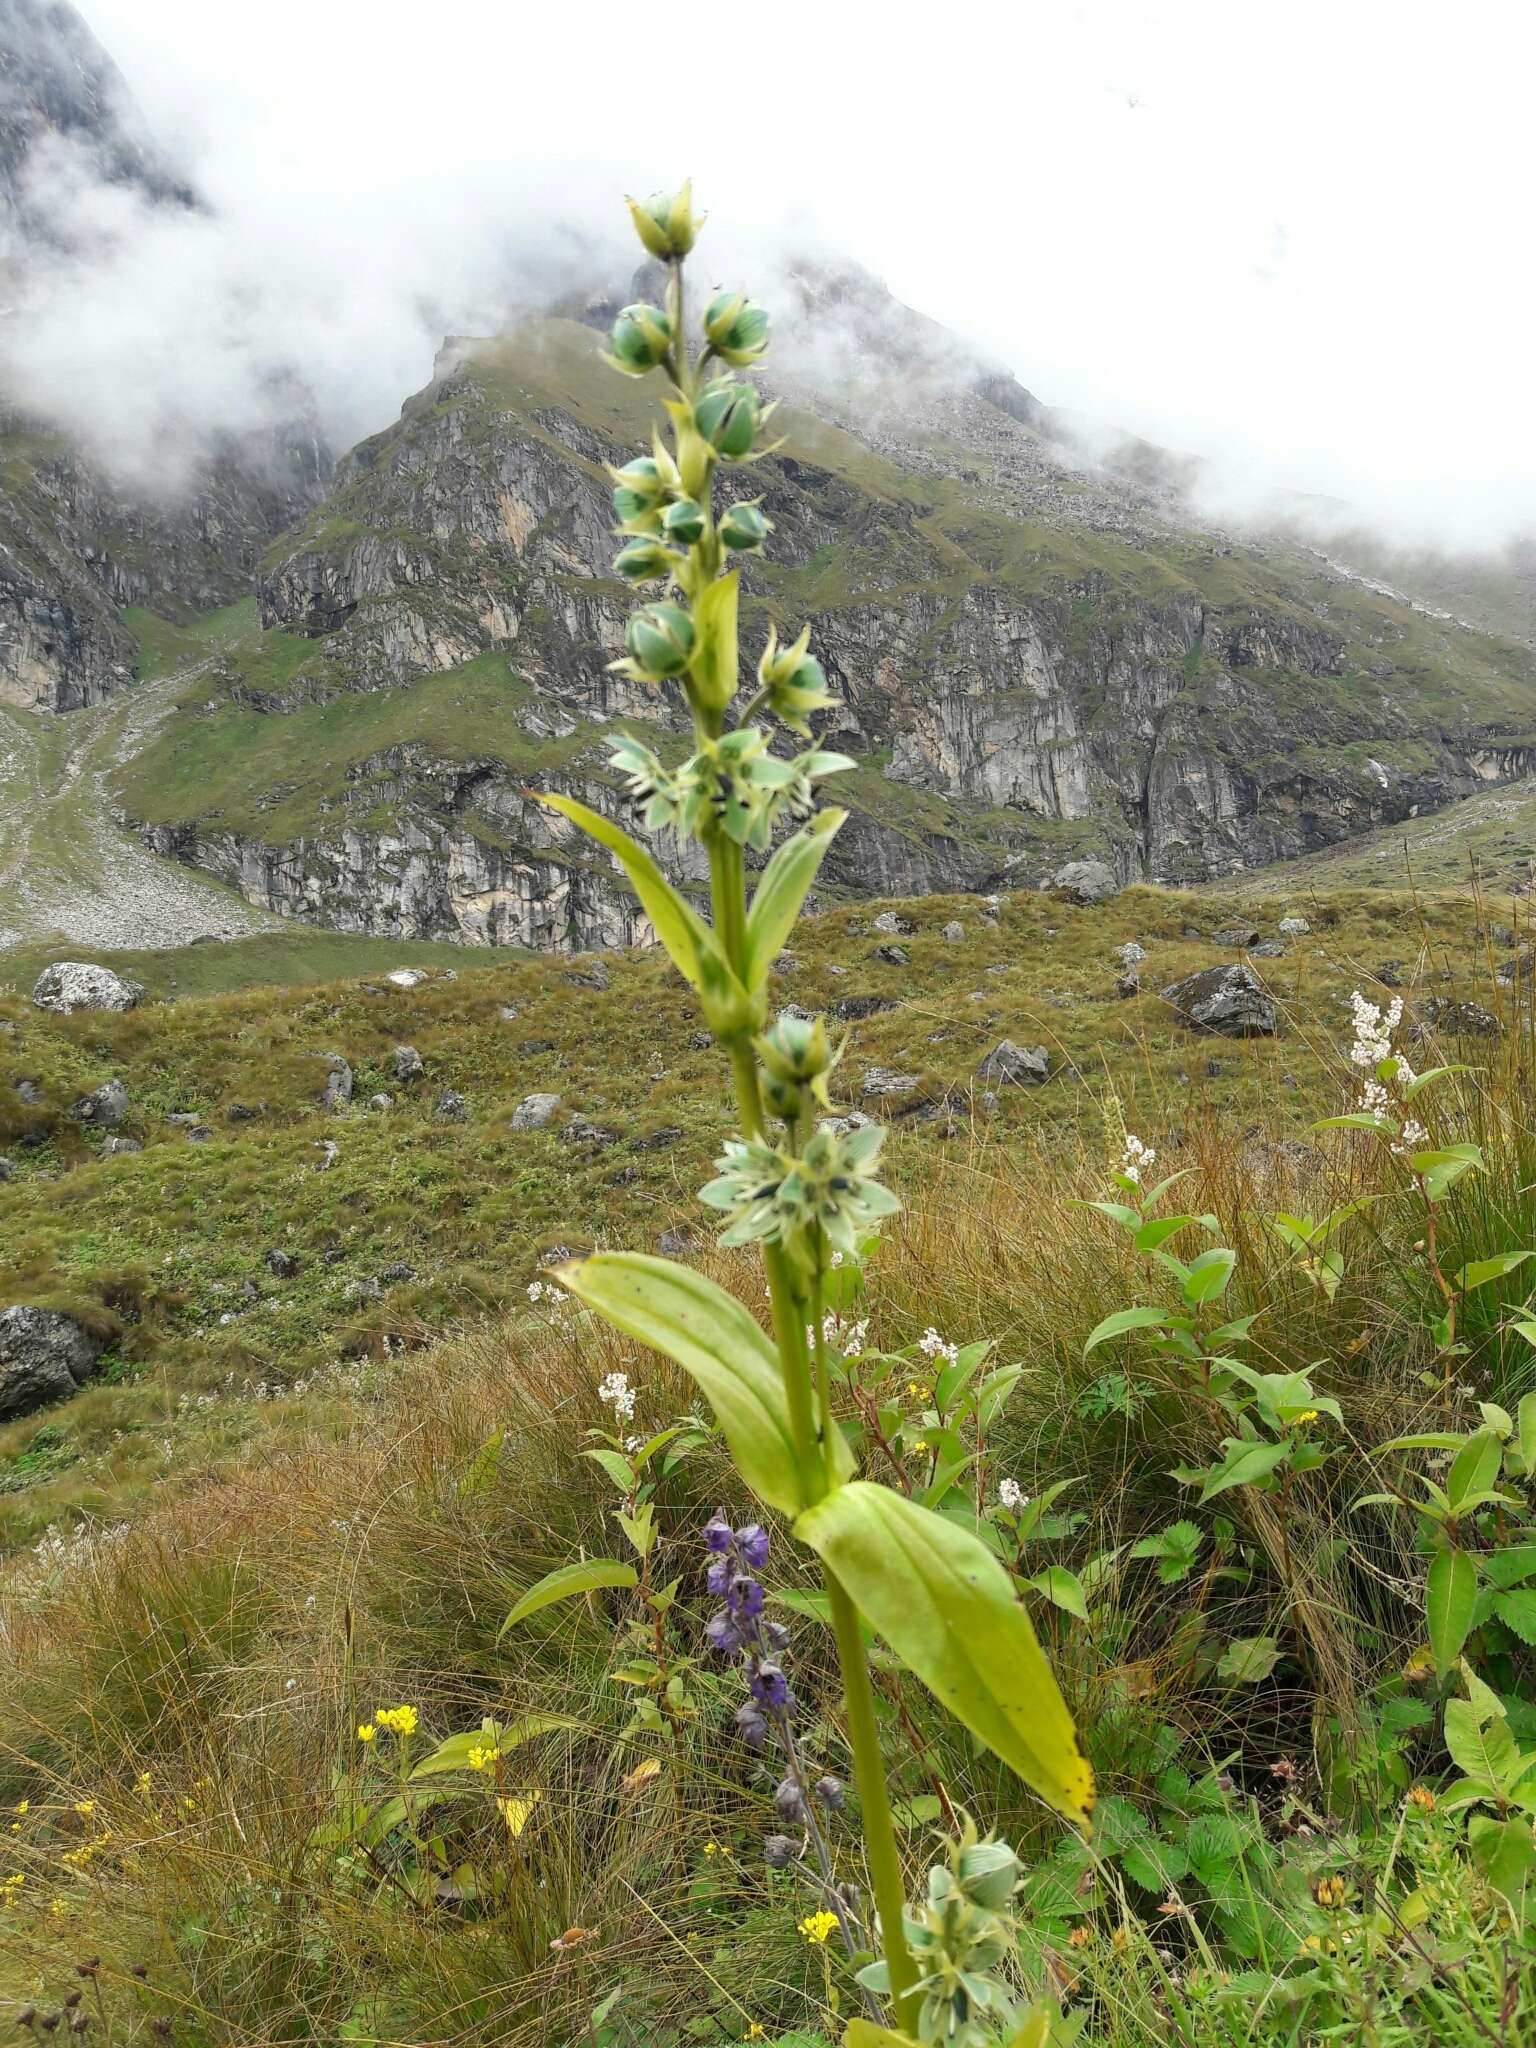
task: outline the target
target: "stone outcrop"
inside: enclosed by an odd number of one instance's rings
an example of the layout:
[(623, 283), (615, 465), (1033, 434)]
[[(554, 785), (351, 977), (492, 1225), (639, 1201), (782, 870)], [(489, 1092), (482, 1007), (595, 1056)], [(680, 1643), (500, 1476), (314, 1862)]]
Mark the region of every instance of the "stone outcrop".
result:
[(145, 992), (140, 984), (120, 977), (111, 970), (93, 963), (58, 962), (43, 970), (31, 990), (31, 1000), (35, 1007), (67, 1015), (78, 1010), (125, 1011), (135, 1008)]
[(94, 1374), (104, 1343), (67, 1313), (28, 1305), (15, 1305), (0, 1313), (0, 1422), (9, 1421), (74, 1394)]
[(1210, 968), (1162, 989), (1161, 994), (1185, 1022), (1195, 1029), (1230, 1037), (1271, 1036), (1276, 1032), (1276, 1006), (1251, 968), (1239, 963)]

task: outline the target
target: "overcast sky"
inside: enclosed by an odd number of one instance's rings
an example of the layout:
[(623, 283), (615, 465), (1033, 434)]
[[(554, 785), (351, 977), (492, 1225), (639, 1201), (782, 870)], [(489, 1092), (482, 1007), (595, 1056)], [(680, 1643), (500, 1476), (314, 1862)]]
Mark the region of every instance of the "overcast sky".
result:
[(995, 351), (1038, 396), (1215, 458), (1243, 491), (1289, 486), (1351, 499), (1382, 526), (1480, 541), (1536, 524), (1531, 132), (1536, 12), (1525, 0), (1308, 0), (971, 4), (916, 8), (805, 4), (713, 9), (422, 0), (82, 0), (82, 10), (227, 223), (224, 253), (190, 262), (184, 284), (124, 280), (107, 317), (139, 323), (138, 353), (174, 349), (155, 319), (196, 324), (209, 264), (269, 278), (336, 399), (381, 425), (430, 364), (424, 329), (444, 309), (472, 308), (493, 246), (510, 232), (535, 267), (560, 255), (556, 219), (578, 221), (601, 240), (622, 224), (614, 198), (691, 173), (716, 215), (771, 242), (847, 251), (909, 302)]

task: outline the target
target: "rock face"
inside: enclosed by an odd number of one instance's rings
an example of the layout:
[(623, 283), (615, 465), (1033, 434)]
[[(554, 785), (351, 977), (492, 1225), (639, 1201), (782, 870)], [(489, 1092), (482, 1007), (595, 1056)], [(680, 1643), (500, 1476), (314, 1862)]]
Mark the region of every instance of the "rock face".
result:
[(0, 1313), (0, 1422), (11, 1420), (75, 1393), (94, 1373), (104, 1344), (71, 1317), (60, 1312), (18, 1304)]
[[(772, 573), (747, 563), (743, 610), (749, 651), (762, 629), (762, 606), (811, 620), (816, 649), (843, 700), (822, 735), (861, 764), (835, 792), (852, 812), (823, 869), (829, 891), (900, 895), (1054, 885), (1098, 901), (1129, 880), (1202, 881), (1311, 850), (1482, 786), (1489, 759), (1506, 778), (1536, 773), (1536, 749), (1494, 742), (1511, 672), (1530, 656), (1464, 635), (1457, 646), (1475, 671), (1453, 728), (1425, 681), (1418, 623), (1409, 608), (1357, 610), (1347, 581), (1319, 600), (1311, 566), (1197, 537), (1046, 462), (1008, 407), (977, 398), (966, 423), (1007, 472), (1006, 490), (902, 475), (916, 457), (904, 446), (873, 497), (857, 458), (795, 444), (751, 473), (774, 527)], [(190, 794), (179, 812), (133, 813), (157, 850), (210, 868), (263, 907), (347, 930), (584, 950), (647, 937), (619, 875), (526, 797), (530, 779), (621, 816), (602, 740), (621, 719), (675, 741), (676, 707), (611, 672), (634, 595), (612, 579), (606, 464), (625, 461), (649, 434), (645, 395), (615, 382), (600, 407), (571, 394), (602, 378), (596, 336), (550, 319), (505, 344), (448, 343), (431, 387), (339, 465), (332, 497), (272, 560), (259, 589), (263, 622), (315, 646), (287, 683), (238, 700), (253, 737), (268, 719), (326, 715), (337, 746), (378, 696), (494, 660), (500, 682), (485, 716), (461, 720), (453, 738), (355, 746), (340, 787), (299, 828), (269, 839), (258, 811), (233, 824)], [(695, 851), (658, 841), (658, 854), (684, 887), (703, 886)], [(931, 487), (946, 493), (942, 548), (931, 531)]]
[(562, 1106), (559, 1094), (541, 1092), (528, 1095), (517, 1105), (510, 1120), (511, 1129), (519, 1132), (542, 1128), (549, 1125)]
[(31, 1000), (35, 1007), (65, 1014), (78, 1010), (127, 1011), (137, 1006), (145, 993), (139, 984), (122, 979), (109, 969), (90, 963), (61, 962), (44, 969), (31, 990)]
[(1207, 969), (1161, 990), (1162, 997), (1195, 1029), (1231, 1037), (1272, 1036), (1276, 1029), (1275, 1005), (1252, 970), (1241, 963)]
[(73, 1119), (85, 1125), (108, 1131), (116, 1130), (127, 1116), (129, 1105), (129, 1092), (121, 1080), (112, 1079), (73, 1103), (69, 1113)]

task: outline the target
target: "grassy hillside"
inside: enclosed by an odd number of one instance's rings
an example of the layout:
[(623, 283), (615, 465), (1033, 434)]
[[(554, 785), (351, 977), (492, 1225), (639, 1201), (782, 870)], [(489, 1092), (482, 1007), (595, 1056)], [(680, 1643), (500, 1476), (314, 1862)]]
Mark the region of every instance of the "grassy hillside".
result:
[[(116, 1515), (175, 1464), (223, 1454), (290, 1426), (291, 1392), (347, 1383), (358, 1365), (516, 1300), (552, 1247), (605, 1240), (652, 1244), (691, 1213), (721, 1121), (718, 1055), (696, 1035), (683, 989), (655, 954), (559, 962), (287, 933), (111, 962), (168, 997), (126, 1016), (46, 1017), (23, 1000), (41, 953), (0, 966), (0, 1024), (0, 1146), (17, 1171), (1, 1191), (0, 1301), (55, 1303), (80, 1311), (113, 1337), (102, 1378), (69, 1407), (0, 1429), (0, 1531), (20, 1543), (69, 1512)], [(780, 999), (849, 1010), (843, 1099), (895, 1125), (898, 1151), (925, 1156), (935, 1145), (1001, 1160), (1022, 1142), (1111, 1143), (1123, 1120), (1169, 1145), (1209, 1113), (1243, 1128), (1297, 1128), (1336, 1105), (1348, 994), (1383, 973), (1408, 988), (1510, 1004), (1494, 975), (1517, 938), (1468, 901), (1353, 895), (1303, 903), (1313, 930), (1258, 967), (1282, 1007), (1280, 1036), (1240, 1043), (1201, 1037), (1173, 1018), (1156, 991), (1183, 974), (1235, 955), (1211, 942), (1228, 913), (1200, 897), (1137, 889), (1090, 910), (1027, 894), (1002, 898), (995, 921), (977, 899), (927, 899), (895, 906), (910, 934), (875, 931), (876, 906), (807, 921), (779, 980)], [(68, 1116), (70, 1103), (111, 1077), (128, 1086), (135, 1153), (111, 1157)], [(976, 1065), (1004, 1037), (1049, 1049), (1053, 1078), (980, 1105)], [(330, 1053), (345, 1056), (355, 1075), (351, 1110), (326, 1114), (319, 1105)], [(1146, 948), (1141, 995), (1119, 999), (1114, 948), (1131, 939)], [(510, 1120), (522, 1097), (543, 1090), (562, 1098), (549, 1127), (516, 1132)], [(400, 1086), (392, 1066), (400, 1043), (421, 1053), (425, 1077)], [(410, 991), (391, 987), (383, 973), (416, 962), (429, 977)], [(297, 1276), (275, 1280), (264, 1262), (273, 1249), (298, 1258)], [(1272, 937), (1290, 904), (1277, 897), (1253, 926)], [(463, 1096), (462, 1121), (438, 1115), (446, 1090)], [(877, 957), (893, 943), (910, 956), (903, 966)]]
[[(592, 1322), (524, 1296), (540, 1250), (605, 1235), (642, 1246), (683, 1217), (723, 1115), (721, 1066), (654, 958), (626, 957), (605, 992), (571, 984), (592, 962), (506, 961), (393, 994), (365, 981), (224, 996), (55, 1025), (7, 1004), (6, 1069), (44, 1077), (47, 1137), (0, 1196), (0, 1216), (54, 1284), (125, 1317), (112, 1383), (2, 1438), (12, 1535), (89, 1506), (96, 1530), (53, 1534), (0, 1576), (0, 1800), (12, 1813), (0, 1955), (0, 2011), (54, 2013), (79, 1990), (99, 2038), (228, 2048), (317, 2042), (674, 2048), (749, 2040), (832, 2048), (859, 1996), (843, 1952), (803, 1932), (820, 1899), (804, 1861), (765, 1868), (777, 1771), (734, 1736), (740, 1673), (705, 1653), (699, 1524), (718, 1506), (748, 1511), (682, 1377)], [(1425, 1671), (1422, 1570), (1405, 1517), (1360, 1496), (1418, 1487), (1392, 1435), (1477, 1426), (1479, 1399), (1515, 1411), (1533, 1381), (1518, 1253), (1536, 1242), (1530, 1003), (1493, 983), (1510, 948), (1476, 904), (1349, 894), (1310, 908), (1314, 932), (1264, 968), (1284, 1005), (1276, 1042), (1204, 1042), (1173, 1026), (1153, 996), (1110, 1002), (1111, 947), (1136, 937), (1147, 984), (1224, 955), (1182, 929), (1218, 921), (1208, 900), (1135, 891), (1096, 911), (1010, 897), (992, 927), (975, 901), (907, 903), (909, 967), (868, 959), (889, 937), (840, 912), (797, 931), (789, 996), (887, 995), (895, 1006), (857, 1025), (840, 1075), (851, 1098), (876, 1062), (955, 1084), (1004, 1029), (1079, 1066), (983, 1117), (958, 1104), (958, 1137), (912, 1125), (890, 1165), (907, 1204), (867, 1269), (865, 1356), (837, 1398), (853, 1423), (861, 1378), (917, 1418), (937, 1396), (924, 1330), (958, 1344), (990, 1335), (1019, 1377), (964, 1481), (1016, 1578), (1081, 1730), (1102, 1790), (1091, 1851), (1058, 1825), (882, 1655), (876, 1682), (909, 1890), (916, 1894), (947, 1815), (968, 1809), (1019, 1846), (1021, 1968), (1096, 2048), (1294, 2048), (1321, 2041), (1519, 2046), (1536, 2020), (1536, 1968), (1520, 1886), (1470, 1846), (1440, 1725), (1465, 1682)], [(1167, 1292), (1167, 1275), (1082, 1202), (1104, 1196), (1128, 1124), (1238, 1260), (1222, 1315), (1257, 1317), (1248, 1356), (1267, 1373), (1307, 1373), (1325, 1459), (1277, 1495), (1237, 1486), (1206, 1507), (1170, 1471), (1212, 1454), (1226, 1424), (1180, 1366), (1132, 1339), (1084, 1352), (1102, 1316)], [(1451, 1385), (1429, 1330), (1441, 1304), (1423, 1255), (1423, 1208), (1383, 1147), (1303, 1125), (1349, 1100), (1347, 995), (1390, 956), (1410, 961), (1408, 996), (1475, 992), (1502, 1010), (1505, 1037), (1456, 1048), (1477, 1067), (1434, 1099), (1437, 1137), (1479, 1143), (1485, 1165), (1439, 1213), (1443, 1266), (1505, 1253), (1496, 1282), (1468, 1301)], [(513, 1601), (570, 1557), (614, 1554), (616, 1494), (585, 1449), (614, 1426), (599, 1387), (617, 1371), (636, 1389), (638, 1430), (685, 1427), (654, 1488), (658, 1577), (677, 1585), (660, 1624), (622, 1588), (553, 1606), (505, 1631)], [(790, 1635), (798, 1743), (813, 1768), (848, 1776), (845, 1710), (809, 1580), (776, 1520), (766, 1580)], [(345, 1048), (367, 1094), (400, 1037), (424, 1052), (426, 1100), (383, 1116), (316, 1116), (314, 1049)], [(130, 1080), (144, 1153), (96, 1163), (51, 1111), (73, 1088), (110, 1070)], [(1490, 1617), (1466, 1650), (1519, 1752), (1536, 1740), (1530, 1652)], [(1336, 1288), (1324, 1293), (1264, 1219), (1352, 1203)], [(507, 1106), (540, 1085), (619, 1137), (602, 1149), (508, 1129)], [(398, 1256), (432, 1277), (358, 1313), (345, 1285)], [(755, 1256), (706, 1254), (706, 1269), (753, 1306), (763, 1293)], [(484, 1717), (521, 1738), (488, 1773), (465, 1761)], [(851, 1816), (828, 1822), (836, 1870), (864, 1887)], [(217, 1136), (192, 1146), (157, 1123), (170, 1106), (202, 1111)], [(301, 1255), (297, 1282), (270, 1284), (259, 1257), (270, 1238)], [(1004, 1480), (1041, 1505), (1016, 1540), (999, 1507)], [(469, 1097), (465, 1124), (439, 1127), (429, 1103), (442, 1084)], [(419, 1719), (408, 1752), (377, 1716), (399, 1702)], [(109, 1300), (106, 1261), (133, 1255), (142, 1273)], [(658, 1154), (634, 1142), (672, 1124), (683, 1136)], [(471, 1324), (428, 1346), (432, 1325), (472, 1310)]]

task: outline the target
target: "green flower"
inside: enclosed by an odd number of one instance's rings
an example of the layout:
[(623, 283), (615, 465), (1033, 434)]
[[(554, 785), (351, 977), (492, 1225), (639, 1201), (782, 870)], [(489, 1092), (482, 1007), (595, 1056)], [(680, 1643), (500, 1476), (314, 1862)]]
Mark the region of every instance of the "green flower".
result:
[(694, 214), (690, 179), (675, 193), (655, 192), (642, 201), (626, 198), (631, 218), (640, 239), (649, 253), (663, 260), (688, 255), (706, 216)]
[(734, 379), (718, 379), (706, 386), (694, 405), (694, 423), (703, 440), (719, 454), (731, 460), (742, 460), (750, 454), (759, 431), (771, 408), (763, 408), (756, 388)]
[(733, 504), (727, 509), (720, 520), (718, 530), (721, 541), (727, 549), (735, 551), (751, 551), (760, 548), (771, 529), (771, 524), (761, 512), (756, 501)]
[(622, 468), (609, 470), (615, 485), (612, 495), (613, 508), (620, 531), (642, 535), (658, 533), (661, 529), (661, 509), (671, 487), (665, 471), (652, 457), (639, 457)]
[(613, 367), (628, 375), (642, 376), (663, 362), (672, 347), (673, 333), (671, 319), (660, 309), (643, 301), (622, 308), (612, 329), (611, 349), (606, 358)]
[(694, 545), (702, 536), (705, 529), (706, 516), (702, 507), (692, 498), (684, 497), (669, 505), (663, 515), (663, 528), (669, 539), (680, 546), (688, 547)]
[(719, 1175), (700, 1192), (700, 1200), (731, 1218), (719, 1241), (728, 1248), (754, 1242), (775, 1243), (802, 1257), (808, 1252), (810, 1234), (818, 1225), (832, 1248), (856, 1256), (861, 1236), (901, 1207), (896, 1198), (870, 1175), (886, 1136), (882, 1128), (871, 1124), (843, 1134), (824, 1124), (816, 1131), (797, 1160), (759, 1141), (730, 1140), (716, 1163)]
[(614, 559), (613, 568), (625, 580), (636, 583), (672, 577), (677, 567), (677, 557), (656, 538), (637, 538), (628, 542)]
[(690, 795), (687, 766), (680, 772), (669, 771), (650, 748), (629, 734), (621, 734), (610, 743), (609, 762), (623, 778), (625, 791), (631, 802), (642, 810), (644, 826), (652, 832), (669, 826), (679, 830)]
[(720, 291), (711, 300), (704, 314), (704, 330), (708, 341), (717, 355), (734, 367), (746, 367), (766, 353), (769, 316), (766, 310), (750, 301), (744, 294)]
[(753, 1043), (763, 1071), (763, 1091), (773, 1113), (786, 1121), (796, 1121), (806, 1113), (812, 1102), (824, 1109), (831, 1108), (826, 1078), (841, 1056), (841, 1047), (834, 1050), (828, 1042), (824, 1017), (803, 1018), (786, 1011)]
[(771, 630), (758, 666), (758, 676), (770, 711), (791, 729), (809, 737), (811, 730), (809, 719), (812, 712), (829, 707), (840, 701), (830, 687), (820, 662), (808, 653), (810, 630), (808, 626), (791, 646), (780, 648), (775, 628)]
[(625, 643), (628, 656), (625, 672), (641, 680), (660, 681), (679, 675), (687, 666), (693, 650), (695, 636), (692, 618), (679, 606), (669, 602), (659, 602), (642, 607), (630, 617), (626, 629)]

